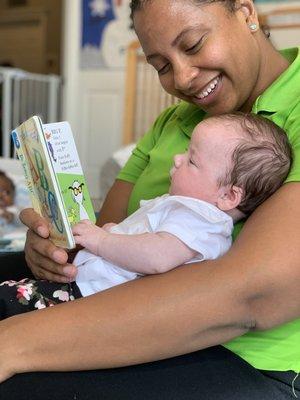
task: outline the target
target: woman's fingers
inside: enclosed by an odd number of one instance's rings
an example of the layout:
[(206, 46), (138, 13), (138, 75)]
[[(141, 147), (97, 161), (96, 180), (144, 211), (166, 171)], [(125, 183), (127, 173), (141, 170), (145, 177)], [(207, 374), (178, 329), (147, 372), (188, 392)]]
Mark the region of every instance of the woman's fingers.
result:
[(71, 265), (66, 265), (68, 259), (68, 255), (66, 251), (55, 246), (50, 240), (41, 238), (33, 231), (29, 230), (27, 234), (27, 238), (25, 246), (25, 255), (26, 261), (34, 276), (40, 279), (46, 279), (61, 282), (67, 282), (75, 278), (76, 272), (76, 267)]
[[(36, 273), (36, 276), (40, 279), (44, 279), (50, 281), (64, 283), (68, 283), (75, 280), (76, 274), (76, 273), (68, 275), (68, 277), (66, 274), (62, 275), (60, 274), (61, 270), (60, 269), (56, 269), (54, 265), (48, 265), (49, 270), (48, 268), (47, 270), (44, 265), (42, 266), (38, 266), (36, 265), (35, 269)], [(76, 270), (76, 268), (70, 264), (68, 264), (63, 268), (67, 268), (69, 267)]]
[(49, 230), (48, 225), (45, 219), (43, 218), (31, 208), (27, 208), (23, 210), (22, 210), (20, 214), (20, 219), (22, 223), (42, 237), (45, 238), (49, 237)]
[(39, 279), (45, 279), (58, 282), (68, 282), (74, 280), (77, 272), (76, 267), (70, 264), (67, 264), (68, 258), (67, 252), (63, 249), (57, 247), (48, 239), (49, 235), (48, 223), (32, 209), (26, 209), (21, 212), (20, 217), (21, 221), (29, 228), (25, 246), (25, 259), (34, 276)]

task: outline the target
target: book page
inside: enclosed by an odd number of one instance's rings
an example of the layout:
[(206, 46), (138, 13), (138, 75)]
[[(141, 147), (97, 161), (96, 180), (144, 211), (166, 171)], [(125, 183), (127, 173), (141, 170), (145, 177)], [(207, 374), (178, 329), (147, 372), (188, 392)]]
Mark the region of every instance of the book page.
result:
[(89, 194), (87, 184), (83, 172), (76, 147), (71, 128), (68, 122), (60, 122), (58, 123), (44, 124), (43, 127), (48, 150), (52, 165), (56, 175), (60, 188), (70, 224), (73, 225), (83, 219), (89, 219), (95, 223), (95, 215)]

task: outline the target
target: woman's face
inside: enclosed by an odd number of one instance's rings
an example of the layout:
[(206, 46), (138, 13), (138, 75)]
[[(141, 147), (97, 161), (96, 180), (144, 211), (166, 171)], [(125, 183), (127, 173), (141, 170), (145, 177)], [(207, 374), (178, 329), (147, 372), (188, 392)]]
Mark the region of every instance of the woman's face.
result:
[(148, 61), (158, 72), (160, 81), (164, 89), (169, 93), (188, 102), (196, 104), (210, 115), (214, 115), (241, 109), (245, 103), (249, 103), (250, 97), (253, 93), (259, 76), (260, 66), (260, 49), (255, 34), (251, 32), (249, 25), (254, 19), (249, 16), (254, 9), (251, 0), (242, 1), (243, 5), (235, 13), (230, 13), (221, 2), (197, 4), (186, 0), (152, 0), (134, 14), (134, 26)]

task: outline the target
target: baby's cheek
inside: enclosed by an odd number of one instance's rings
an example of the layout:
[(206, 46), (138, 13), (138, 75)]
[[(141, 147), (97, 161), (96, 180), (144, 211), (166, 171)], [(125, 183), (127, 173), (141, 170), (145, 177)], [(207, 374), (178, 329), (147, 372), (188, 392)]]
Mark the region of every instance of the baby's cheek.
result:
[(8, 196), (6, 202), (7, 206), (9, 206), (13, 205), (13, 200), (15, 199), (11, 196)]

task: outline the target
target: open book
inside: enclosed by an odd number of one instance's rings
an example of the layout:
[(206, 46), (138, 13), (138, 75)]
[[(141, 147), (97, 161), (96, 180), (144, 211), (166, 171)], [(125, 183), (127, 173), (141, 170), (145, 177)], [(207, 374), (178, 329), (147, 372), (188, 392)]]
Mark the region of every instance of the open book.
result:
[(93, 208), (70, 126), (68, 122), (62, 122), (47, 124), (43, 124), (39, 117), (33, 116), (11, 132), (17, 155), (22, 164), (33, 207), (35, 211), (45, 218), (49, 223), (50, 229), (50, 238), (55, 245), (70, 249), (75, 247), (71, 226), (83, 219), (89, 219), (94, 222), (95, 216)]

